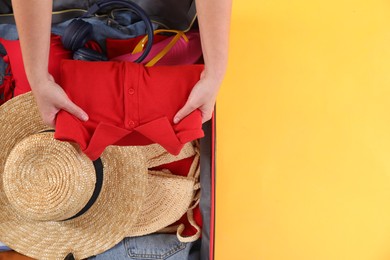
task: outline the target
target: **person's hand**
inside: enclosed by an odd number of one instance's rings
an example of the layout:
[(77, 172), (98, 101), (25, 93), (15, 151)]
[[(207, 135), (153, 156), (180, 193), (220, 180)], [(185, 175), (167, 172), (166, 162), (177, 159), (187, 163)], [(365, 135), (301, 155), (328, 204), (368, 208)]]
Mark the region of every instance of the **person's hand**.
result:
[(201, 110), (202, 118), (202, 123), (203, 123), (211, 119), (214, 109), (216, 99), (222, 80), (212, 76), (210, 76), (204, 72), (201, 75), (200, 79), (197, 83), (193, 88), (187, 100), (185, 105), (178, 111), (174, 118), (174, 122), (175, 124), (181, 121), (185, 117), (192, 112), (197, 109)]
[(72, 102), (67, 96), (63, 89), (59, 85), (55, 83), (54, 78), (50, 75), (48, 78), (38, 83), (36, 88), (33, 88), (33, 93), (35, 98), (42, 118), (44, 123), (52, 127), (55, 127), (55, 121), (57, 113), (62, 109), (72, 114), (78, 118), (83, 121), (88, 121), (88, 115), (79, 107)]

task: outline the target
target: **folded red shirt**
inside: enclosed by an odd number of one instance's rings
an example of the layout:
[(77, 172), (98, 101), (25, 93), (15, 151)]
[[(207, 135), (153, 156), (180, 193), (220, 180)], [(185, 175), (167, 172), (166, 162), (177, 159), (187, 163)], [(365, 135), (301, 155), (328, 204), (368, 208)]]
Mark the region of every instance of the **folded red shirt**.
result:
[(157, 66), (147, 68), (140, 64), (128, 62), (92, 62), (68, 60), (63, 60), (61, 67), (61, 85), (71, 100), (81, 107), (89, 116), (88, 122), (83, 122), (65, 111), (60, 111), (57, 116), (55, 138), (60, 140), (78, 143), (85, 154), (92, 160), (97, 159), (108, 145), (145, 145), (157, 143), (164, 147), (167, 151), (173, 154), (178, 154), (185, 143), (195, 140), (204, 136), (202, 128), (202, 119), (200, 110), (194, 111), (177, 124), (173, 124), (173, 117), (185, 103), (193, 87), (199, 80), (204, 65)]

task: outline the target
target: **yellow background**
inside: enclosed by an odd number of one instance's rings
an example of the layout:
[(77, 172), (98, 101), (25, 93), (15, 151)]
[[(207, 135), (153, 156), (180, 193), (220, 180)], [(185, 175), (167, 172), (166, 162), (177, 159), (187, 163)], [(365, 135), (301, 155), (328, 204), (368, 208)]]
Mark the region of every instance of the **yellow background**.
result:
[(228, 74), (218, 97), (217, 118), (217, 183), (216, 260), (390, 260), (390, 1), (370, 0), (242, 0), (235, 0), (233, 7), (230, 60)]

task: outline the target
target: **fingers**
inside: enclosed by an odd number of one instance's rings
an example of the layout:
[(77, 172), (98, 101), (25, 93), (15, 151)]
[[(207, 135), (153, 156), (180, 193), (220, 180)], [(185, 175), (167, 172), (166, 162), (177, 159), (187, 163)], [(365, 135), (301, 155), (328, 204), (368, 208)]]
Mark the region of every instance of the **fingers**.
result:
[(202, 124), (208, 121), (212, 118), (213, 110), (208, 110), (210, 111), (204, 112), (202, 110)]
[(71, 99), (67, 99), (67, 101), (63, 104), (64, 105), (60, 108), (68, 112), (76, 117), (82, 121), (86, 121), (88, 120), (88, 116), (86, 112), (84, 111), (70, 100)]
[(61, 108), (62, 109), (68, 112), (76, 117), (82, 121), (87, 121), (88, 119), (88, 115), (79, 107), (71, 101), (67, 100), (60, 109), (56, 109), (54, 111), (48, 112), (43, 112), (41, 113), (41, 117), (44, 123), (49, 126), (55, 128), (55, 122), (57, 114)]
[(182, 119), (188, 115), (198, 107), (192, 103), (190, 99), (188, 99), (186, 103), (177, 113), (174, 117), (173, 121), (175, 124), (179, 123)]
[(39, 110), (42, 119), (45, 124), (55, 128), (56, 115), (60, 110), (64, 110), (71, 114), (82, 121), (87, 121), (88, 117), (87, 113), (78, 106), (71, 101), (65, 92), (54, 80), (53, 76), (48, 73), (48, 78), (39, 82), (38, 86), (32, 87), (34, 96), (36, 100)]
[(178, 111), (173, 120), (175, 124), (179, 123), (181, 120), (187, 116), (192, 112), (197, 109), (201, 110), (202, 118), (202, 123), (204, 123), (212, 118), (214, 108), (213, 104), (215, 103), (213, 102), (209, 103), (212, 105), (206, 104), (199, 106), (194, 103), (189, 99), (183, 107)]
[(88, 115), (79, 107), (66, 97), (65, 96), (65, 100), (62, 100), (59, 105), (54, 105), (46, 107), (42, 107), (40, 113), (41, 111), (41, 117), (44, 123), (49, 126), (55, 128), (55, 122), (57, 113), (62, 109), (73, 115), (83, 121), (87, 121), (88, 119)]

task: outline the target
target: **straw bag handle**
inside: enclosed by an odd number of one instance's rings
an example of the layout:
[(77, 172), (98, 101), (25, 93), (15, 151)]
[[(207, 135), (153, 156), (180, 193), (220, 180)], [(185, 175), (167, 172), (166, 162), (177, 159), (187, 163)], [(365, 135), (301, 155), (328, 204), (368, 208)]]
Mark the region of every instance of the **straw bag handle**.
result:
[[(155, 65), (160, 59), (166, 55), (182, 36), (187, 43), (189, 41), (187, 37), (183, 31), (175, 30), (163, 29), (159, 29), (154, 31), (154, 35), (155, 34), (163, 32), (169, 32), (176, 33), (176, 34), (168, 44), (154, 57), (148, 62), (147, 62), (145, 66), (148, 67)], [(147, 36), (143, 37), (133, 50), (132, 54), (134, 54), (142, 51), (144, 46), (148, 39), (148, 36), (146, 35)]]

